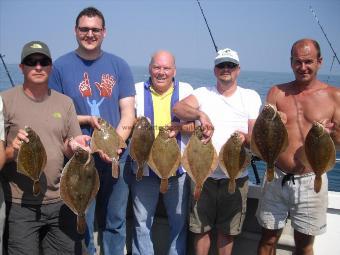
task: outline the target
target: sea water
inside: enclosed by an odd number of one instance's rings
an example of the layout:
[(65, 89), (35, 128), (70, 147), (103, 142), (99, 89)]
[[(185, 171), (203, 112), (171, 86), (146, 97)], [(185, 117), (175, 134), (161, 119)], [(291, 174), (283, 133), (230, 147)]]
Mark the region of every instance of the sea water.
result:
[[(293, 73), (276, 73), (268, 72), (246, 71), (241, 70), (238, 80), (238, 84), (243, 87), (256, 90), (260, 95), (263, 103), (270, 87), (275, 84), (284, 83), (294, 79)], [(190, 83), (195, 88), (206, 86), (212, 86), (216, 84), (215, 77), (212, 69), (200, 69), (178, 68), (176, 78), (181, 81)], [(340, 162), (338, 162), (332, 170), (328, 172), (329, 184), (329, 190), (334, 191), (340, 191)], [(132, 67), (132, 70), (135, 82), (138, 82), (147, 80), (149, 76), (147, 67)], [(23, 77), (17, 65), (9, 64), (11, 65), (7, 65), (9, 72), (15, 84), (22, 84), (23, 80)], [(3, 66), (1, 64), (0, 71), (0, 91), (10, 88), (11, 84)], [(340, 76), (330, 75), (319, 75), (319, 79), (335, 86), (340, 87)], [(261, 181), (262, 181), (266, 164), (262, 161), (255, 161), (256, 165)], [(255, 177), (253, 169), (249, 166), (249, 176), (251, 181), (255, 183)], [(340, 159), (340, 152), (337, 152), (337, 158)]]

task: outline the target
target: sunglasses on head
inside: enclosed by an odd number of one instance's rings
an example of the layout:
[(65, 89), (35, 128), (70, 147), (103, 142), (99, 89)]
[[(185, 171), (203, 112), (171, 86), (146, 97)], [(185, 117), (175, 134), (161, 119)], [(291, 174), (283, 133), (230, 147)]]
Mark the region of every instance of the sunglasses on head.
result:
[(32, 58), (28, 57), (30, 58), (25, 58), (22, 63), (23, 64), (27, 66), (32, 66), (30, 67), (36, 66), (39, 62), (40, 66), (44, 66), (43, 67), (51, 65), (51, 60), (48, 58)]
[(236, 68), (238, 65), (234, 63), (230, 62), (223, 62), (215, 66), (218, 68), (221, 69), (228, 67), (226, 68), (232, 69)]

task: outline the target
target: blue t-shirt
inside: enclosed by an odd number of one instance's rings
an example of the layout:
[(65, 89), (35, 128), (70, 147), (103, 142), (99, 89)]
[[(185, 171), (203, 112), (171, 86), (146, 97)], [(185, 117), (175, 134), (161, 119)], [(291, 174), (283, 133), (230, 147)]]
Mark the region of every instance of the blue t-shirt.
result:
[[(49, 87), (66, 95), (72, 98), (78, 115), (89, 115), (101, 117), (110, 123), (113, 127), (117, 127), (120, 120), (119, 100), (123, 98), (135, 95), (135, 88), (131, 70), (127, 63), (121, 58), (103, 51), (101, 56), (95, 60), (85, 60), (78, 56), (75, 51), (73, 51), (57, 59), (53, 64), (53, 69), (49, 79)], [(87, 135), (91, 135), (93, 130), (90, 126), (82, 126), (82, 132)], [(121, 159), (125, 158), (123, 154)]]

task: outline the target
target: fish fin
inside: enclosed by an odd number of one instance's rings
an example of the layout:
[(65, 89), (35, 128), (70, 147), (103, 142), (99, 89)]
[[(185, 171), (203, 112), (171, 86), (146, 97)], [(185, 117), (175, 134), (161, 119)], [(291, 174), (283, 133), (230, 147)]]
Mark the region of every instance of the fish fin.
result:
[(232, 194), (235, 192), (236, 187), (236, 183), (235, 179), (229, 179), (228, 190), (229, 193)]
[(216, 150), (213, 146), (213, 159), (212, 164), (210, 169), (210, 173), (214, 171), (217, 167), (219, 162), (219, 158), (217, 154)]
[(85, 214), (78, 214), (77, 219), (77, 232), (80, 234), (84, 234), (86, 229), (86, 227)]
[(197, 201), (199, 200), (202, 188), (202, 186), (197, 185), (195, 186), (194, 195), (194, 200)]
[(331, 140), (333, 144), (334, 148), (335, 149), (330, 152), (331, 154), (330, 158), (331, 158), (328, 163), (326, 167), (326, 172), (327, 172), (332, 169), (333, 169), (336, 162), (336, 151), (335, 146), (333, 141)]
[(306, 168), (311, 169), (312, 169), (312, 168), (308, 160), (307, 155), (305, 150), (305, 146), (303, 145), (301, 149), (300, 156), (300, 160), (301, 162)]
[(168, 188), (168, 179), (161, 179), (160, 190), (161, 193), (163, 194), (167, 192)]
[(143, 174), (143, 170), (144, 164), (140, 165), (138, 165), (138, 167), (136, 175), (136, 180), (138, 181), (142, 180)]
[(34, 196), (38, 196), (40, 194), (41, 190), (40, 184), (39, 180), (35, 181), (34, 180), (33, 187), (33, 194)]
[(118, 177), (119, 179), (119, 161), (115, 158), (113, 158), (112, 161), (112, 177), (117, 179)]
[(267, 177), (267, 181), (270, 182), (274, 179), (274, 167), (267, 166), (267, 172), (266, 170)]
[(251, 153), (258, 157), (262, 159), (261, 153), (260, 152), (255, 142), (255, 139), (253, 138), (254, 134), (253, 133), (250, 141), (250, 147)]
[(321, 191), (322, 180), (321, 176), (316, 175), (315, 177), (314, 184), (314, 191), (317, 193), (319, 193), (320, 189)]
[(196, 181), (193, 174), (189, 164), (188, 161), (187, 149), (185, 149), (182, 157), (181, 160), (182, 167), (183, 167), (191, 179), (192, 181), (196, 183)]
[(218, 157), (219, 161), (219, 165), (222, 170), (226, 173), (227, 171), (226, 166), (225, 166), (223, 157), (224, 151), (226, 144), (226, 142), (222, 147), (219, 153)]

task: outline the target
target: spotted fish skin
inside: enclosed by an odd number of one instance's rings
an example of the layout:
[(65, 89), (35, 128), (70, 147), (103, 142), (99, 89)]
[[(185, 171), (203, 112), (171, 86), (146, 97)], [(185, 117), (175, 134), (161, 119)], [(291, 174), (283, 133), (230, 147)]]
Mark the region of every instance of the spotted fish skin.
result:
[(157, 175), (161, 180), (160, 192), (165, 193), (168, 188), (168, 179), (176, 173), (176, 171), (180, 165), (181, 153), (175, 137), (169, 138), (168, 133), (169, 131), (165, 128), (160, 128), (158, 135), (154, 141), (149, 155), (148, 162), (147, 162), (150, 167)]
[(37, 133), (30, 127), (26, 126), (25, 131), (28, 135), (29, 143), (23, 142), (21, 145), (18, 153), (17, 164), (17, 170), (18, 172), (27, 176), (33, 180), (33, 190), (32, 192), (34, 196), (38, 196), (41, 191), (39, 180), (44, 168), (45, 168), (47, 160), (47, 156), (46, 151)]
[(61, 197), (64, 202), (77, 216), (77, 230), (80, 234), (84, 233), (86, 228), (85, 217), (85, 212), (87, 208), (91, 202), (95, 197), (99, 189), (99, 177), (95, 165), (94, 160), (91, 154), (82, 148), (78, 147), (75, 153), (65, 166), (62, 172), (60, 183), (60, 193)]
[(336, 159), (336, 152), (334, 143), (329, 133), (325, 129), (323, 125), (318, 122), (314, 122), (311, 128), (307, 134), (304, 144), (304, 153), (310, 167), (311, 167), (315, 174), (314, 189), (317, 194), (320, 191), (322, 183), (321, 175), (330, 170), (334, 167)]
[(266, 104), (259, 115), (255, 122), (252, 133), (251, 142), (251, 150), (254, 154), (258, 156), (267, 163), (267, 181), (273, 180), (274, 176), (274, 164), (280, 153), (286, 149), (288, 145), (288, 133), (284, 125), (278, 112), (274, 106), (269, 104)]
[(209, 176), (216, 168), (218, 164), (218, 157), (215, 149), (211, 141), (211, 140), (205, 145), (201, 140), (203, 136), (201, 126), (196, 127), (194, 132), (191, 136), (184, 151), (181, 161), (183, 166), (195, 184), (194, 199), (197, 200), (199, 199), (201, 190), (205, 181)]
[(229, 175), (230, 181), (229, 179), (228, 192), (230, 193), (234, 193), (236, 188), (236, 184), (235, 180), (240, 174), (247, 166), (250, 162), (250, 155), (247, 151), (239, 133), (238, 132), (234, 132), (222, 147), (219, 154), (219, 164), (222, 170)]
[(112, 174), (113, 178), (119, 178), (119, 156), (117, 150), (122, 148), (126, 148), (127, 146), (123, 139), (121, 137), (116, 131), (108, 122), (101, 118), (98, 118), (98, 122), (100, 126), (100, 129), (95, 128), (92, 135), (91, 144), (91, 149), (93, 153), (100, 150), (109, 156), (112, 160)]
[(137, 169), (136, 179), (141, 181), (143, 174), (143, 169), (148, 159), (151, 149), (153, 143), (155, 139), (154, 134), (153, 128), (149, 120), (145, 117), (139, 117), (135, 123), (131, 139), (130, 146), (130, 154), (131, 158), (137, 162), (138, 170)]

